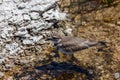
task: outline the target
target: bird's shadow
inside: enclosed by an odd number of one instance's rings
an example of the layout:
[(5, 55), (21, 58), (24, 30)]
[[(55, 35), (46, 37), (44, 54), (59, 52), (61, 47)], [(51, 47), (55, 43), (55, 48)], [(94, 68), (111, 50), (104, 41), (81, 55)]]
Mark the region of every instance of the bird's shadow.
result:
[[(90, 68), (86, 69), (80, 66), (75, 65), (70, 63), (64, 62), (56, 63), (58, 62), (51, 62), (51, 63), (40, 66), (36, 66), (32, 67), (28, 66), (23, 67), (22, 71), (21, 73), (17, 72), (15, 72), (14, 76), (16, 80), (22, 80), (20, 79), (25, 80), (40, 80), (42, 76), (43, 77), (45, 74), (46, 76), (44, 80), (53, 80), (54, 77), (56, 80), (71, 80), (69, 79), (73, 78), (81, 80), (95, 80), (95, 76), (93, 72), (92, 74), (90, 73), (89, 72), (90, 69), (88, 69)], [(47, 79), (49, 75), (50, 79)]]
[(62, 74), (59, 72), (75, 72), (85, 74), (89, 80), (93, 80), (93, 75), (89, 73), (89, 71), (88, 70), (83, 68), (83, 67), (75, 65), (65, 62), (61, 62), (59, 63), (55, 62), (51, 62), (50, 64), (39, 66), (36, 67), (37, 70), (44, 72), (49, 72), (49, 74), (53, 74), (50, 76), (55, 76), (60, 75), (58, 73)]

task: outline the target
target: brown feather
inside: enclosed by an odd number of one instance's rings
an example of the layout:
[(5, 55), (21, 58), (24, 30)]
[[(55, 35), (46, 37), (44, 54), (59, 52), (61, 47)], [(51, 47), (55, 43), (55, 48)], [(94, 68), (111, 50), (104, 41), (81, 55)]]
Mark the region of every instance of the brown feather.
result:
[(68, 51), (74, 51), (72, 52), (77, 51), (89, 48), (90, 47), (98, 45), (97, 44), (97, 42), (95, 41), (86, 40), (82, 38), (73, 37), (65, 36), (67, 37), (63, 37), (61, 40), (60, 44), (62, 44), (62, 45), (58, 47), (63, 48), (63, 50)]

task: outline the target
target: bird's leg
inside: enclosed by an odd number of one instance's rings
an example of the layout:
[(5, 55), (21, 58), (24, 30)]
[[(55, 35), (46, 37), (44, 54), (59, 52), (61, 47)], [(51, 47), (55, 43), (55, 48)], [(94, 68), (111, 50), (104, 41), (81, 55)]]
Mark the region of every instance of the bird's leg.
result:
[(57, 62), (66, 61), (66, 57), (64, 56), (67, 56), (63, 53), (57, 50), (56, 55), (55, 54), (56, 60)]
[(74, 63), (74, 62), (77, 63), (79, 62), (74, 56), (73, 54), (68, 55), (70, 56), (70, 58), (69, 62)]
[[(54, 53), (55, 53), (55, 54), (54, 58), (55, 56), (54, 61), (59, 62), (59, 57), (60, 57), (58, 49), (58, 47), (55, 47)], [(54, 44), (54, 46), (58, 45), (56, 44)]]
[(69, 54), (68, 56), (69, 58), (68, 62), (73, 63), (73, 62), (74, 58), (73, 60), (74, 55), (73, 54)]
[(65, 57), (64, 59), (65, 54), (59, 51), (59, 50), (57, 46), (56, 58), (56, 60), (57, 62), (64, 61)]
[(66, 62), (67, 58), (67, 55), (61, 52), (59, 53), (60, 55), (60, 61), (65, 62)]
[(79, 60), (75, 58), (73, 54), (72, 55), (73, 64), (75, 61), (75, 63), (79, 63)]
[(55, 59), (58, 63), (59, 61), (59, 56), (60, 58), (59, 51), (57, 49), (55, 57), (57, 59)]

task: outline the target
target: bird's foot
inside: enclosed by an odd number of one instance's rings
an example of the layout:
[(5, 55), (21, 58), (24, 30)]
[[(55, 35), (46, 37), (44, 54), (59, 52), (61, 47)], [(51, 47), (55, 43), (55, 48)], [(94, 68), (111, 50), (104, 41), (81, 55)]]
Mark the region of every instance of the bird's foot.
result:
[(60, 62), (59, 57), (55, 57), (53, 60), (53, 61), (58, 62)]

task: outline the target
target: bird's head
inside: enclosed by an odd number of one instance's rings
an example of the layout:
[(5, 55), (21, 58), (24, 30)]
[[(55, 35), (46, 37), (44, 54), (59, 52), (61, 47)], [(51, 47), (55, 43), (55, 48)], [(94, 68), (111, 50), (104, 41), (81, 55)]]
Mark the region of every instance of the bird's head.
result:
[(61, 35), (60, 35), (56, 32), (50, 32), (52, 33), (48, 33), (46, 37), (46, 40), (51, 40), (55, 43), (58, 43), (61, 39)]

